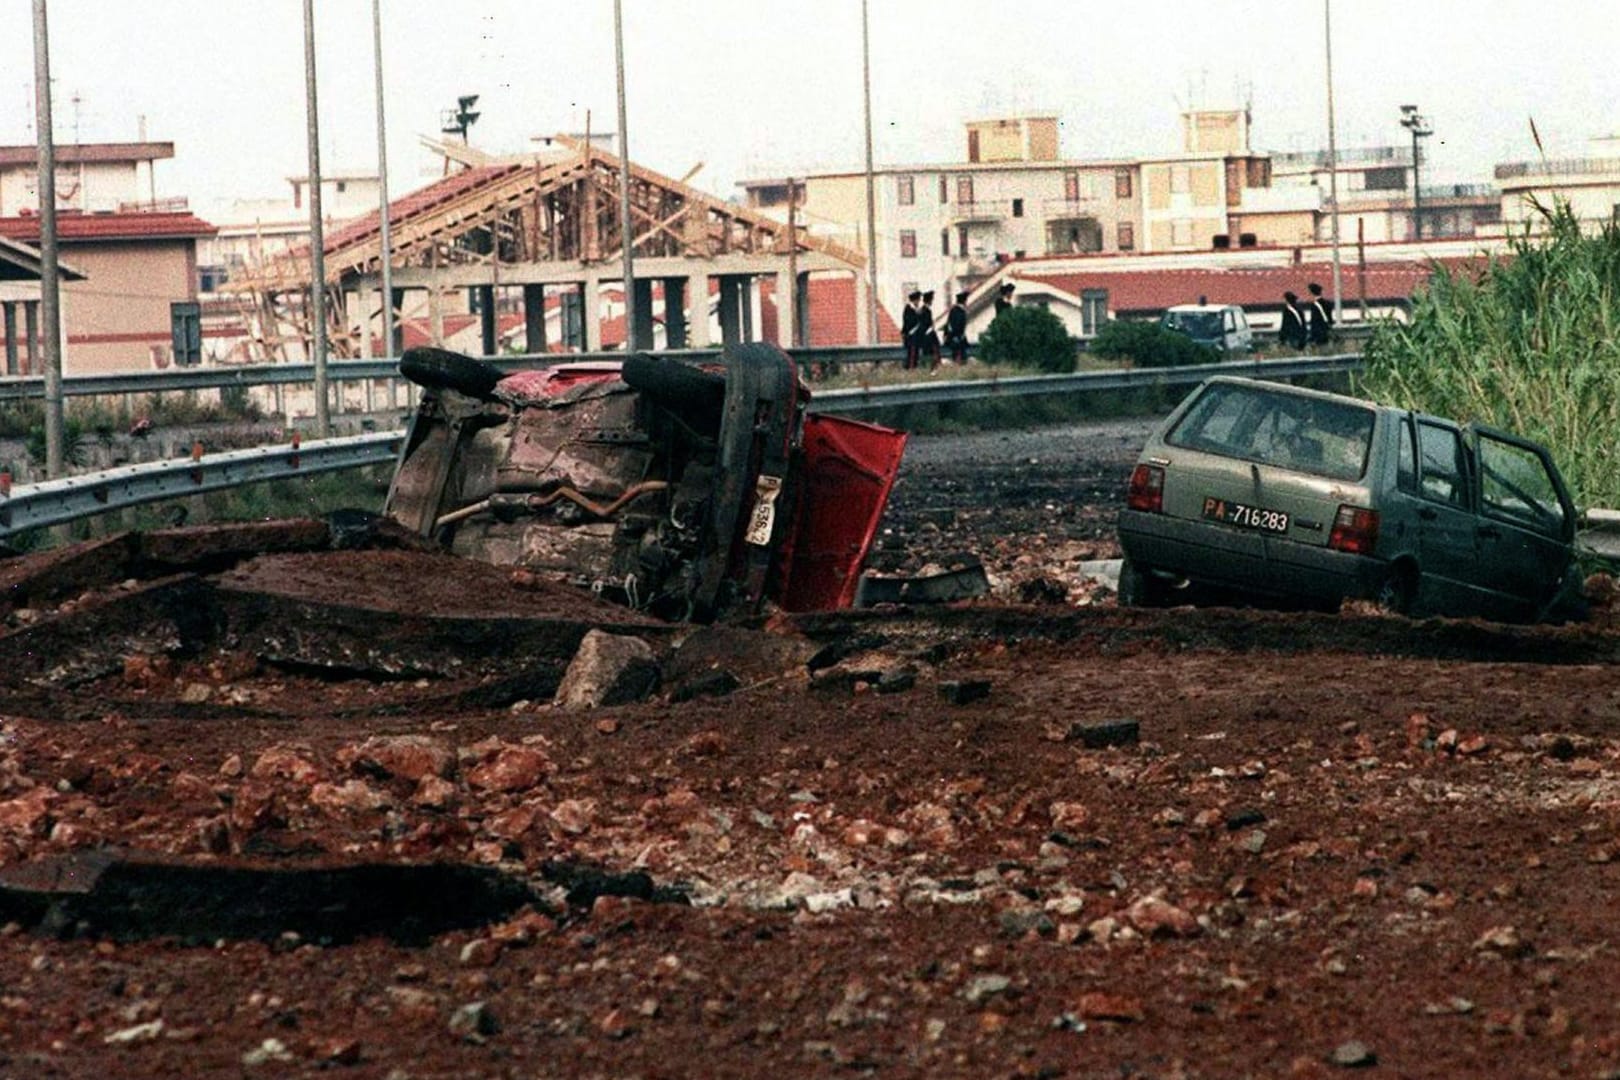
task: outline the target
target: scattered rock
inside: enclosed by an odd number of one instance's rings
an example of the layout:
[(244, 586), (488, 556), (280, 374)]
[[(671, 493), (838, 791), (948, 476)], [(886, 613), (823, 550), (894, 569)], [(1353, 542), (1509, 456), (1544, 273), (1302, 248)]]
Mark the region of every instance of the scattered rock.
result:
[(992, 687), (991, 681), (987, 679), (946, 680), (937, 684), (937, 691), (944, 700), (953, 705), (966, 705), (988, 697)]
[(917, 679), (917, 673), (914, 668), (904, 667), (885, 670), (880, 676), (875, 685), (877, 693), (897, 693), (910, 690), (915, 686)]
[(988, 998), (1007, 992), (1011, 985), (1011, 980), (1006, 976), (998, 974), (986, 974), (974, 977), (963, 989), (962, 995), (968, 1002), (976, 1004)]
[(639, 638), (608, 633), (593, 629), (585, 635), (555, 695), (555, 702), (564, 708), (582, 709), (629, 704), (646, 699), (659, 683), (659, 668), (651, 646)]
[(1079, 995), (1071, 1012), (1082, 1019), (1121, 1022), (1143, 1022), (1146, 1018), (1145, 1009), (1139, 999), (1132, 996), (1093, 991)]
[(497, 792), (514, 792), (532, 789), (554, 770), (554, 765), (543, 751), (531, 746), (504, 746), (491, 758), (468, 772), (467, 781), (475, 787)]
[(452, 749), (441, 740), (429, 736), (412, 734), (372, 737), (357, 745), (346, 746), (337, 752), (336, 759), (343, 767), (385, 778), (395, 777), (418, 783), (429, 777), (447, 778), (453, 775), (457, 759)]
[(1069, 735), (1070, 741), (1077, 741), (1086, 748), (1093, 749), (1134, 745), (1139, 741), (1139, 723), (1136, 719), (1123, 718), (1103, 721), (1077, 722), (1071, 725)]
[(288, 1062), (293, 1060), (284, 1043), (275, 1038), (266, 1038), (260, 1045), (244, 1053), (241, 1059), (243, 1065), (247, 1067), (257, 1067), (273, 1062)]
[(501, 1025), (485, 1001), (476, 1001), (461, 1006), (451, 1016), (448, 1027), (451, 1034), (470, 1042), (482, 1042), (486, 1038), (497, 1033)]
[(1360, 1068), (1371, 1067), (1377, 1063), (1376, 1054), (1360, 1040), (1351, 1040), (1339, 1045), (1328, 1058), (1330, 1064), (1344, 1068)]
[(1257, 809), (1244, 809), (1227, 816), (1225, 823), (1227, 830), (1233, 832), (1265, 823), (1267, 819), (1265, 813)]
[(1478, 937), (1473, 944), (1474, 950), (1480, 952), (1493, 952), (1508, 958), (1525, 956), (1534, 952), (1533, 946), (1521, 937), (1516, 928), (1510, 925), (1502, 925), (1489, 928)]
[(1043, 910), (1010, 910), (1001, 912), (997, 919), (1004, 937), (1023, 938), (1032, 932), (1044, 937), (1054, 936), (1057, 928), (1055, 923)]
[(126, 1045), (151, 1041), (159, 1037), (165, 1029), (165, 1022), (159, 1018), (148, 1022), (134, 1025), (111, 1033), (104, 1037), (103, 1042), (109, 1045)]
[(1149, 896), (1136, 901), (1126, 912), (1126, 918), (1137, 931), (1149, 937), (1195, 937), (1201, 929), (1195, 917), (1188, 912), (1158, 897)]

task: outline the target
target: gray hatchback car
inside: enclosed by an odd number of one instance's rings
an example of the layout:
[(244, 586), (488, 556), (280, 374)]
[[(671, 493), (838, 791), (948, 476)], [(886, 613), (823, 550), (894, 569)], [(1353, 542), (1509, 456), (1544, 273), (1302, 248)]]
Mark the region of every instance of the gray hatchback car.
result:
[(1520, 621), (1548, 618), (1579, 589), (1572, 559), (1576, 514), (1568, 488), (1546, 448), (1522, 437), (1348, 397), (1255, 380), (1218, 376), (1199, 386), (1150, 437), (1132, 474), (1118, 533), (1125, 556), (1120, 588), (1121, 603), (1143, 605), (1178, 603), (1189, 585), (1330, 607), (1347, 598), (1364, 598), (1401, 613), (1465, 615)]

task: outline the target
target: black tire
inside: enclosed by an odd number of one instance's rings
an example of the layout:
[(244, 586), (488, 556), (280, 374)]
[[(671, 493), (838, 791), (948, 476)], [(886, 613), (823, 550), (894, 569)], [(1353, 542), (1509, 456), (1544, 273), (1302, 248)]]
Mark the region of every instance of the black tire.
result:
[(1165, 583), (1148, 570), (1138, 566), (1127, 556), (1122, 561), (1119, 580), (1118, 602), (1121, 606), (1149, 608), (1164, 606), (1167, 590)]
[(718, 426), (724, 403), (726, 382), (724, 374), (704, 371), (675, 360), (658, 358), (638, 353), (626, 357), (621, 372), (621, 377), (626, 385), (683, 417), (701, 430), (711, 430)]
[(1418, 576), (1414, 568), (1403, 563), (1391, 567), (1371, 597), (1378, 608), (1387, 613), (1409, 616), (1414, 611), (1418, 590)]
[(452, 390), (482, 400), (492, 400), (494, 388), (504, 376), (500, 369), (482, 360), (435, 347), (421, 346), (408, 349), (402, 356), (399, 364), (401, 375), (424, 388)]

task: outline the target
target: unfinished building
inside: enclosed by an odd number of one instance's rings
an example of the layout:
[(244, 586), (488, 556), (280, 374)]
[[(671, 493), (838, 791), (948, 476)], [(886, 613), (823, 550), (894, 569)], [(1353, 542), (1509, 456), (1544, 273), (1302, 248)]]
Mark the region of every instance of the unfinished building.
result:
[[(395, 340), (383, 345), (380, 217), (375, 212), (328, 233), (324, 240), (329, 349), (336, 358), (400, 353), (400, 313), (426, 310), (434, 344), (443, 344), (445, 316), (472, 310), (478, 317), (482, 350), (488, 356), (502, 349), (501, 312), (522, 330), (512, 343), (529, 353), (603, 349), (604, 329), (614, 324), (613, 295), (622, 287), (621, 158), (587, 141), (558, 136), (547, 151), (517, 159), (495, 159), (457, 148), (464, 168), (389, 205)], [(784, 348), (807, 341), (809, 275), (853, 277), (857, 334), (867, 340), (867, 304), (861, 254), (632, 163), (629, 172), (634, 326), (619, 325), (607, 340), (637, 348), (701, 348), (713, 344), (716, 313), (720, 343), (761, 340), (769, 329)], [(251, 361), (284, 361), (305, 358), (313, 331), (310, 318), (311, 259), (308, 248), (270, 258), (225, 285), (240, 307)], [(759, 317), (762, 293), (772, 308), (772, 319)]]

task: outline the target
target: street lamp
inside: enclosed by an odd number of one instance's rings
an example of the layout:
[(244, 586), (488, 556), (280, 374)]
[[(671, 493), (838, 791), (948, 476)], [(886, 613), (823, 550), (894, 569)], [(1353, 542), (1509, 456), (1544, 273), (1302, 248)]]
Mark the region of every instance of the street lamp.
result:
[(471, 110), (479, 99), (477, 94), (458, 96), (458, 108), (443, 110), (441, 116), (441, 131), (445, 134), (460, 134), (465, 145), (468, 141), (468, 130), (481, 114)]
[(1422, 240), (1421, 210), (1421, 187), (1420, 180), (1421, 150), (1420, 139), (1433, 135), (1433, 130), (1427, 118), (1420, 113), (1417, 105), (1402, 105), (1400, 124), (1411, 132), (1413, 151), (1413, 196), (1414, 200), (1413, 221), (1416, 238)]

